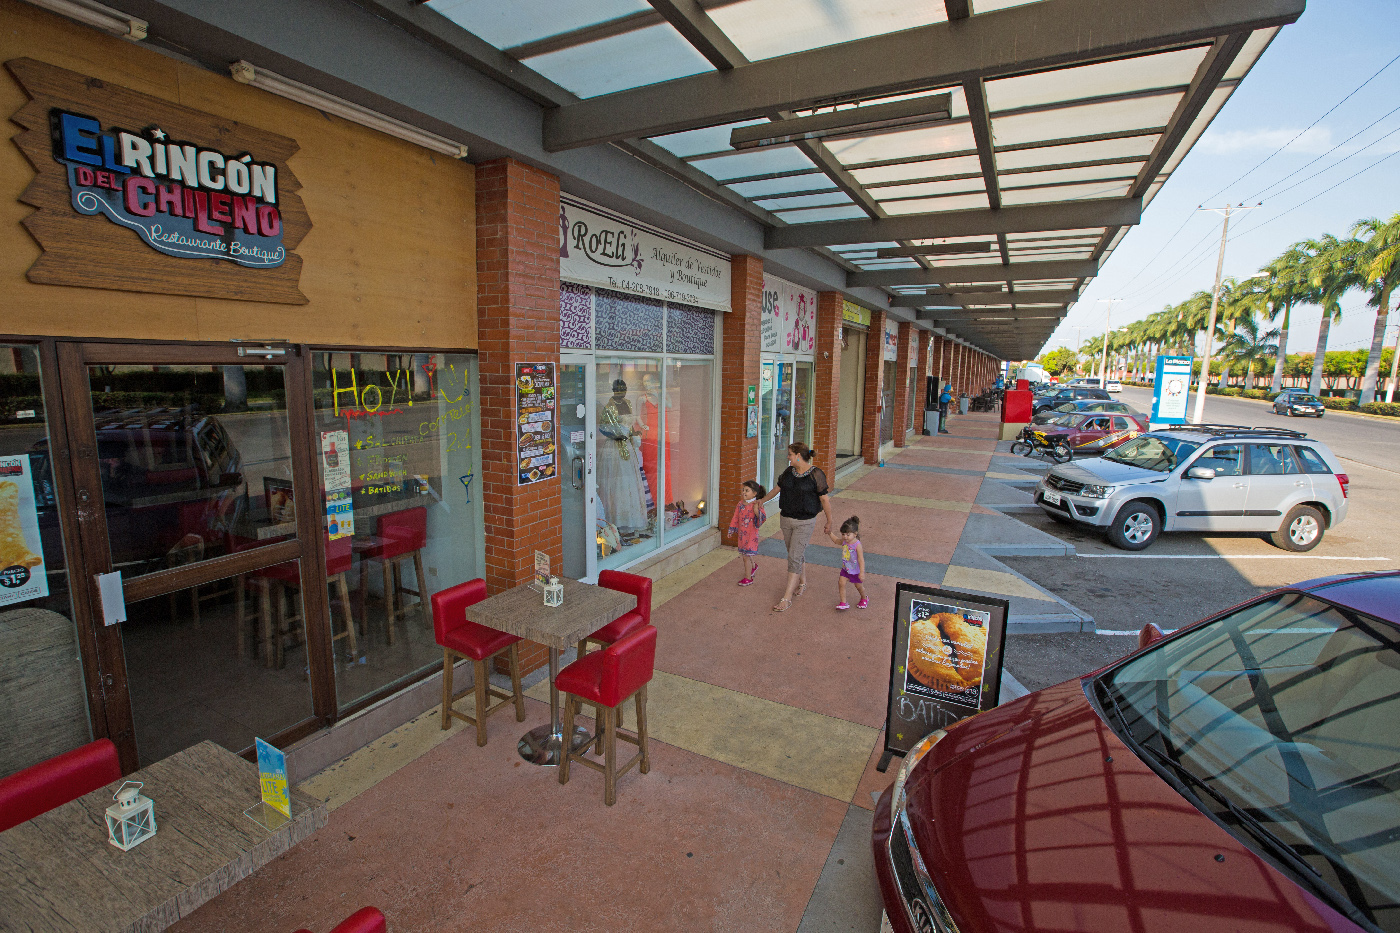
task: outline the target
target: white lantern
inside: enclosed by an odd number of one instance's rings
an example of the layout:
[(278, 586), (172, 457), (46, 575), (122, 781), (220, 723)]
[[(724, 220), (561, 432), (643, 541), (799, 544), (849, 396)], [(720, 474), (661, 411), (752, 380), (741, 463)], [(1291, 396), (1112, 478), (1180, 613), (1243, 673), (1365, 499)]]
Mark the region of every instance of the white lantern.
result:
[(548, 607), (557, 607), (563, 604), (563, 584), (557, 576), (551, 576), (548, 583), (545, 585), (543, 594), (544, 600), (544, 605)]
[(114, 796), (117, 802), (105, 810), (110, 843), (123, 851), (127, 851), (154, 835), (156, 830), (152, 801), (139, 793), (143, 783), (129, 781), (123, 783)]

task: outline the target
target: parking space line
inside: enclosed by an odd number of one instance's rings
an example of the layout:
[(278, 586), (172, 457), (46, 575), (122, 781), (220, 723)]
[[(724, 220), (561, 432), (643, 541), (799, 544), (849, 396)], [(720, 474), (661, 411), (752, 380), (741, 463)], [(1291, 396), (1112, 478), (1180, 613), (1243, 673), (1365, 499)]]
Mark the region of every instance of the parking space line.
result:
[(1168, 560), (1175, 559), (1274, 559), (1347, 561), (1358, 562), (1384, 562), (1396, 560), (1390, 557), (1313, 556), (1304, 554), (1290, 555), (1160, 555), (1097, 553), (1082, 553), (1075, 556), (1086, 558), (1154, 559)]

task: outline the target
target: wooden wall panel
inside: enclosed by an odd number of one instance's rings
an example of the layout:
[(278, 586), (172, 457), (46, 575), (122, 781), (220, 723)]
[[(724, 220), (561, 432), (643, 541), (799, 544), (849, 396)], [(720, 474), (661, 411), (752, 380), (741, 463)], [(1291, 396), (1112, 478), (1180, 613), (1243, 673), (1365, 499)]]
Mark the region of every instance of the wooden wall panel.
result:
[[(313, 228), (295, 249), (304, 262), (299, 286), (310, 303), (298, 306), (33, 284), (24, 277), (40, 249), (21, 223), (34, 209), (17, 200), (35, 173), (13, 141), (0, 145), (0, 332), (65, 336), (223, 340), (232, 337), (375, 346), (476, 347), (475, 180), (474, 167), (174, 60), (125, 40), (112, 38), (14, 0), (0, 0), (0, 60), (27, 56), (199, 110), (221, 115), (295, 139), (300, 149), (289, 161)], [(8, 73), (0, 69), (0, 112), (16, 113), (28, 99)], [(82, 217), (83, 222), (111, 225), (104, 217)]]

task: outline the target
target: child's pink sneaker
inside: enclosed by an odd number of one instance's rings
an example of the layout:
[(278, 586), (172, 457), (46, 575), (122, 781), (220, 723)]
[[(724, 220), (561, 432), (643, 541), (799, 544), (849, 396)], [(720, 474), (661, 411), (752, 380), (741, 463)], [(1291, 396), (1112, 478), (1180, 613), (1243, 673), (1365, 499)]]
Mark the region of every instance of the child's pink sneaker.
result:
[(753, 581), (751, 577), (746, 577), (737, 582), (739, 586), (746, 586), (751, 585)]
[(857, 605), (857, 608), (862, 609), (868, 608), (868, 598), (862, 598)]
[(846, 610), (850, 608), (849, 604), (843, 601), (843, 602), (837, 604), (835, 608), (838, 610)]

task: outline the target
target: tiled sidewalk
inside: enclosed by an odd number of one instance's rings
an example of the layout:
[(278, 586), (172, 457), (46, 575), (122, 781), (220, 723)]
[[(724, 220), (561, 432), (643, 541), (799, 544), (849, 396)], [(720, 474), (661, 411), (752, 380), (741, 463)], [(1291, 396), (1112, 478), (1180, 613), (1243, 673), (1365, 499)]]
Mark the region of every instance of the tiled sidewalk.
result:
[(808, 590), (786, 614), (770, 612), (786, 581), (781, 539), (764, 541), (756, 584), (739, 590), (737, 555), (723, 548), (656, 583), (653, 620), (660, 630), (656, 675), (648, 691), (653, 766), (647, 776), (632, 771), (620, 781), (616, 807), (602, 805), (602, 776), (580, 767), (562, 787), (554, 770), (525, 765), (514, 751), (519, 734), (548, 720), (547, 682), (530, 688), (525, 725), (504, 714), (491, 719), (486, 749), (460, 723), (443, 733), (435, 708), (302, 784), (329, 801), (333, 811), (325, 829), (172, 928), (180, 932), (236, 930), (291, 931), (303, 925), (318, 933), (367, 903), (385, 910), (392, 931), (564, 930), (878, 931), (881, 916), (868, 846), (873, 798), (892, 779), (873, 770), (881, 749), (894, 583), (907, 579), (1010, 597), (1028, 615), (1058, 604), (975, 548), (985, 520), (1013, 522), (975, 502), (989, 469), (1006, 477), (1015, 464), (996, 456), (996, 423), (990, 415), (954, 418), (952, 436), (918, 439), (879, 468), (863, 467), (839, 480), (833, 516), (861, 515), (871, 603), (868, 610), (835, 610), (839, 549), (817, 540), (809, 551)]

